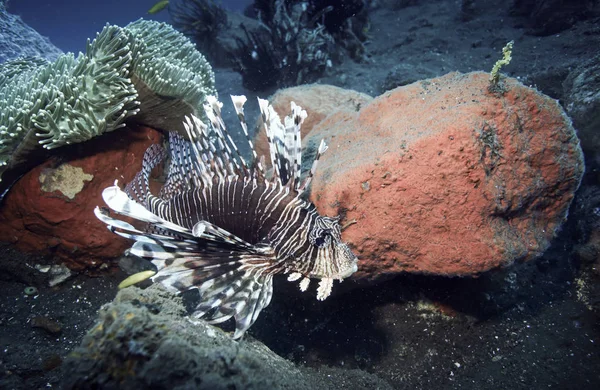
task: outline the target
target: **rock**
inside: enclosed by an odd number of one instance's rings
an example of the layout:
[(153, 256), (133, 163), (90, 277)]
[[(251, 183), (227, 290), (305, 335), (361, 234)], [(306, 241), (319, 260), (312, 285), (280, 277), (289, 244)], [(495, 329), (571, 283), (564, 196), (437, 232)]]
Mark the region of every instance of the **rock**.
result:
[(73, 274), (67, 266), (63, 264), (55, 264), (50, 267), (49, 272), (50, 280), (49, 278), (48, 284), (50, 287), (54, 287), (64, 282), (70, 278)]
[(421, 64), (399, 63), (393, 67), (388, 73), (381, 86), (379, 89), (381, 93), (391, 90), (395, 88), (413, 83), (423, 79), (434, 77), (438, 74), (435, 68), (429, 67), (425, 64)]
[[(301, 128), (301, 133), (303, 138), (310, 132), (314, 125), (320, 122), (329, 115), (339, 110), (353, 112), (357, 111), (373, 99), (371, 96), (355, 91), (341, 88), (330, 85), (311, 84), (288, 88), (281, 89), (271, 97), (270, 102), (273, 107), (279, 115), (282, 118), (290, 113), (290, 104), (293, 101), (309, 113)], [(260, 128), (254, 141), (256, 150), (259, 156), (264, 155), (269, 162), (269, 149), (265, 132)]]
[(575, 244), (572, 248), (573, 254), (578, 261), (578, 275), (574, 282), (578, 299), (589, 309), (600, 315), (600, 186), (587, 184), (579, 190), (575, 199), (574, 204), (571, 208), (571, 218), (569, 222), (572, 240)]
[(588, 0), (573, 2), (565, 2), (562, 0), (545, 0), (541, 2), (533, 0), (514, 0), (510, 10), (510, 15), (524, 17), (525, 25), (530, 28), (526, 31), (530, 34), (540, 36), (546, 36), (559, 33), (571, 27), (579, 21), (591, 19), (597, 17), (600, 12), (600, 4), (594, 0)]
[(23, 22), (20, 17), (6, 12), (3, 4), (0, 4), (0, 63), (22, 57), (30, 57), (32, 56), (44, 58), (50, 61), (56, 60), (63, 52), (52, 44), (48, 38), (42, 36), (36, 31)]
[(99, 266), (104, 260), (120, 256), (130, 243), (108, 230), (95, 216), (93, 211), (96, 206), (105, 207), (101, 196), (103, 189), (111, 185), (118, 179), (123, 186), (130, 181), (141, 168), (141, 164), (146, 148), (152, 144), (160, 142), (162, 134), (149, 128), (122, 129), (93, 139), (88, 142), (59, 149), (54, 157), (25, 174), (8, 192), (0, 209), (0, 235), (3, 241), (11, 242), (22, 251), (56, 255), (62, 258), (65, 264), (72, 269)]
[(466, 74), (455, 73), (401, 87), (380, 96), (357, 112), (339, 111), (327, 117), (313, 128), (303, 143), (310, 148), (324, 137), (329, 146), (321, 161), (312, 185), (311, 199), (323, 215), (342, 215), (346, 227), (342, 238), (349, 243), (359, 257), (359, 270), (354, 278), (373, 281), (401, 272), (411, 272), (447, 275), (473, 275), (520, 260), (533, 259), (544, 252), (565, 218), (575, 191), (579, 185), (584, 169), (582, 151), (570, 121), (557, 102), (510, 78), (504, 79), (504, 94), (488, 92), (488, 74), (477, 72)]
[(600, 164), (600, 156), (598, 151), (600, 150), (600, 56), (596, 56), (595, 58), (582, 64), (571, 71), (566, 78), (563, 84), (564, 91), (564, 102), (567, 112), (573, 120), (574, 125), (581, 139), (582, 147), (587, 156), (595, 160), (596, 164)]
[(103, 307), (100, 312), (98, 321), (63, 364), (64, 381), (61, 387), (65, 389), (96, 388), (141, 389), (145, 388), (164, 389), (234, 389), (392, 389), (387, 383), (373, 375), (357, 370), (346, 370), (331, 368), (320, 370), (298, 366), (278, 356), (263, 344), (247, 335), (240, 341), (235, 341), (227, 334), (201, 320), (191, 321), (185, 317), (185, 311), (181, 299), (156, 286), (144, 290), (129, 288), (120, 291), (114, 302)]
[(42, 360), (42, 367), (44, 371), (50, 371), (55, 369), (61, 366), (62, 362), (62, 358), (57, 354), (52, 354)]
[(31, 327), (35, 328), (39, 328), (44, 330), (50, 334), (54, 334), (55, 335), (61, 333), (63, 327), (59, 322), (50, 318), (46, 316), (36, 316), (31, 319)]

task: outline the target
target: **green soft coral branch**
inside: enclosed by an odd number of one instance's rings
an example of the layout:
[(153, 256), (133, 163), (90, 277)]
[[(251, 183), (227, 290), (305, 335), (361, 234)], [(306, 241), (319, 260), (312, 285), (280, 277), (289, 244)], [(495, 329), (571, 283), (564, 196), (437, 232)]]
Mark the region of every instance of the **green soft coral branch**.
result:
[(40, 142), (47, 150), (68, 144), (82, 142), (102, 134), (125, 126), (125, 120), (139, 112), (137, 100), (138, 94), (129, 78), (132, 59), (131, 50), (131, 36), (116, 26), (107, 26), (94, 41), (87, 45), (86, 54), (82, 54), (73, 62), (66, 75), (58, 80), (57, 91), (58, 95), (44, 108), (35, 115), (34, 125), (39, 131), (36, 135), (41, 138)]
[(65, 145), (82, 142), (102, 134), (125, 126), (125, 122), (130, 119), (158, 128), (170, 129), (166, 126), (181, 126), (181, 116), (188, 114), (202, 115), (202, 103), (207, 95), (216, 94), (213, 71), (206, 60), (188, 39), (167, 24), (139, 19), (125, 27), (106, 26), (93, 41), (88, 40), (85, 53), (76, 58), (69, 52), (53, 63), (38, 59), (21, 59), (0, 65), (0, 178), (7, 169), (27, 169), (29, 155), (39, 154), (40, 149), (53, 149)]
[(512, 52), (514, 41), (510, 41), (503, 47), (502, 51), (503, 57), (496, 62), (491, 70), (489, 79), (491, 87), (495, 87), (498, 85), (500, 78), (500, 71), (502, 67), (509, 65), (512, 59)]
[(138, 75), (155, 93), (166, 96), (184, 96), (185, 101), (200, 108), (207, 95), (216, 94), (214, 74), (211, 67), (203, 55), (196, 50), (194, 45), (182, 34), (176, 31), (170, 26), (166, 24), (153, 22), (153, 29), (149, 32), (146, 21), (136, 21), (127, 26), (128, 30), (135, 34), (136, 39), (144, 43), (143, 54), (137, 57), (134, 63), (133, 72)]

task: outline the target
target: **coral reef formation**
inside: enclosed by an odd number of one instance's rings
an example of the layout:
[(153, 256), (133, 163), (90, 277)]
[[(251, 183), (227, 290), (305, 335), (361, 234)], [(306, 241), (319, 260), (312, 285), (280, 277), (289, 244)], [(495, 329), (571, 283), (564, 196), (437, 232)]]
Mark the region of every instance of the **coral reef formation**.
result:
[(8, 13), (6, 9), (6, 3), (0, 0), (0, 63), (7, 61), (25, 57), (34, 57), (43, 58), (49, 61), (53, 61), (63, 54), (62, 51), (52, 44), (47, 38), (42, 36), (36, 31), (22, 21), (19, 16)]
[(311, 19), (320, 19), (327, 32), (332, 35), (336, 43), (344, 49), (352, 59), (360, 61), (364, 59), (366, 50), (363, 43), (368, 39), (367, 31), (368, 33), (370, 25), (368, 14), (368, 6), (370, 2), (362, 0), (319, 0), (308, 2), (308, 13)]
[(332, 65), (332, 59), (338, 58), (343, 51), (358, 61), (364, 59), (365, 49), (363, 42), (367, 40), (368, 20), (367, 8), (363, 1), (341, 1), (337, 0), (315, 1), (283, 0), (257, 0), (247, 9), (246, 16), (228, 12), (213, 0), (184, 0), (177, 6), (169, 8), (175, 27), (196, 42), (197, 46), (215, 65), (232, 66), (242, 74), (244, 86), (250, 90), (259, 91), (269, 90), (276, 87), (297, 85), (314, 81), (321, 76), (326, 68)]
[(278, 86), (290, 86), (315, 81), (324, 71), (330, 61), (330, 54), (334, 46), (334, 39), (318, 21), (310, 18), (305, 3), (281, 0), (276, 0), (272, 2), (267, 1), (270, 12), (266, 12), (262, 7), (258, 15), (262, 29), (255, 31), (250, 31), (243, 26), (246, 34), (246, 39), (238, 39), (239, 48), (236, 54), (237, 70), (242, 74), (244, 86), (249, 89), (257, 91), (264, 90)]
[(274, 23), (283, 23), (278, 18), (279, 7), (284, 6), (289, 8), (299, 5), (306, 16), (306, 20), (323, 26), (328, 34), (334, 38), (337, 43), (349, 50), (349, 54), (353, 57), (357, 57), (358, 53), (351, 50), (352, 43), (362, 46), (361, 42), (363, 42), (367, 39), (366, 32), (369, 26), (368, 17), (368, 2), (361, 0), (312, 0), (308, 1), (300, 0), (255, 0), (253, 4), (249, 9), (258, 19), (271, 21)]
[(185, 310), (180, 298), (155, 286), (144, 290), (130, 288), (120, 291), (114, 302), (102, 308), (97, 322), (63, 364), (64, 380), (62, 389), (95, 388), (110, 388), (129, 389), (152, 388), (161, 389), (176, 388), (225, 389), (316, 389), (390, 389), (389, 384), (374, 375), (362, 371), (331, 368), (312, 369), (298, 366), (278, 356), (263, 344), (249, 337), (239, 342), (232, 340), (227, 334), (201, 320), (190, 321), (185, 318)]
[[(212, 69), (204, 58), (184, 36), (163, 23), (140, 20), (125, 27), (106, 26), (93, 42), (88, 41), (86, 52), (75, 58), (71, 53), (60, 56), (53, 64), (39, 60), (21, 59), (5, 63), (0, 68), (0, 174), (3, 180), (3, 191), (17, 176), (49, 156), (44, 150), (81, 142), (125, 126), (127, 120), (134, 117), (136, 122), (160, 129), (183, 130), (180, 118), (189, 113), (202, 114), (201, 103), (206, 95), (215, 93)], [(14, 174), (8, 181), (4, 174), (9, 169)]]
[(211, 64), (215, 65), (215, 59), (213, 54), (218, 52), (220, 43), (218, 39), (219, 33), (228, 26), (228, 17), (227, 13), (218, 3), (213, 0), (183, 0), (169, 10), (173, 23), (174, 27), (195, 42), (197, 47), (209, 60)]
[(184, 35), (176, 31), (168, 24), (140, 20), (126, 26), (124, 30), (132, 33), (140, 48), (138, 56), (132, 58), (132, 81), (139, 95), (140, 113), (135, 117), (135, 121), (154, 128), (185, 133), (181, 119), (186, 115), (192, 114), (203, 117), (203, 110), (202, 105), (207, 95), (217, 95), (214, 83), (214, 74), (211, 67), (204, 57)]
[(532, 259), (543, 253), (566, 217), (568, 208), (583, 174), (583, 158), (579, 142), (571, 123), (557, 102), (509, 78), (504, 79), (506, 92), (502, 95), (488, 92), (489, 76), (483, 73), (458, 74), (452, 73), (440, 78), (426, 80), (385, 93), (356, 112), (346, 110), (332, 113), (312, 129), (303, 142), (309, 148), (324, 137), (330, 148), (320, 163), (320, 169), (313, 180), (311, 198), (322, 214), (343, 216), (343, 237), (359, 255), (359, 270), (354, 278), (374, 280), (399, 272), (422, 272), (446, 275), (471, 275), (520, 260)]

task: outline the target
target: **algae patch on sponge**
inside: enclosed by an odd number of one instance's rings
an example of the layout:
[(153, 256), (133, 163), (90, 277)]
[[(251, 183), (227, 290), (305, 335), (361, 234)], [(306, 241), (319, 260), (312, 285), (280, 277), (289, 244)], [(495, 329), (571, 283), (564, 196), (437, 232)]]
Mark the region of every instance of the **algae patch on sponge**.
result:
[[(12, 170), (21, 174), (47, 157), (46, 150), (81, 142), (125, 126), (126, 121), (131, 120), (159, 129), (178, 129), (183, 115), (194, 114), (202, 116), (202, 102), (206, 95), (215, 94), (214, 75), (209, 64), (188, 39), (167, 24), (143, 20), (138, 20), (123, 28), (107, 25), (93, 41), (88, 40), (85, 52), (76, 57), (70, 52), (51, 63), (41, 59), (20, 59), (0, 65), (0, 179), (5, 180), (5, 171)], [(6, 188), (11, 183), (2, 183)]]
[(42, 191), (49, 192), (59, 191), (70, 199), (74, 199), (76, 195), (82, 190), (86, 181), (91, 181), (94, 176), (90, 174), (85, 173), (82, 168), (73, 166), (69, 164), (65, 163), (54, 169), (47, 169), (41, 172), (39, 179)]

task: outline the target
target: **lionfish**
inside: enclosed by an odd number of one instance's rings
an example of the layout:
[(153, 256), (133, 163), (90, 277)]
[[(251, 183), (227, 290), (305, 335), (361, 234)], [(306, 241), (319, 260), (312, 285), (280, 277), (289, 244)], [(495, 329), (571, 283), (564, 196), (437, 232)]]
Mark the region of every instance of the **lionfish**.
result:
[[(204, 104), (207, 125), (195, 116), (186, 117), (184, 123), (187, 139), (175, 132), (169, 132), (169, 153), (159, 145), (153, 145), (145, 152), (142, 169), (124, 191), (116, 183), (103, 191), (103, 199), (114, 212), (147, 224), (143, 231), (124, 221), (111, 217), (108, 209), (96, 207), (95, 214), (111, 231), (135, 241), (128, 253), (149, 260), (159, 269), (151, 280), (161, 283), (170, 291), (181, 292), (195, 288), (199, 290), (201, 300), (192, 313), (193, 317), (206, 319), (211, 323), (220, 323), (234, 317), (236, 328), (232, 338), (240, 338), (270, 302), (273, 290), (272, 279), (275, 274), (288, 274), (288, 281), (300, 280), (300, 289), (306, 292), (311, 278), (320, 278), (316, 299), (323, 300), (330, 295), (334, 279), (344, 280), (357, 270), (357, 258), (342, 240), (339, 219), (319, 215), (314, 205), (303, 197), (315, 171), (319, 157), (328, 148), (322, 140), (311, 169), (301, 181), (301, 150), (300, 127), (308, 113), (292, 102), (291, 113), (282, 121), (267, 100), (259, 99), (262, 123), (269, 144), (272, 169), (267, 170), (264, 155), (259, 159), (249, 136), (243, 108), (246, 96), (231, 96), (243, 131), (252, 151), (253, 161), (250, 165), (240, 153), (221, 117), (222, 104), (214, 97), (209, 97)], [(149, 185), (151, 170), (166, 159), (170, 160), (166, 180), (157, 197), (151, 193)]]

